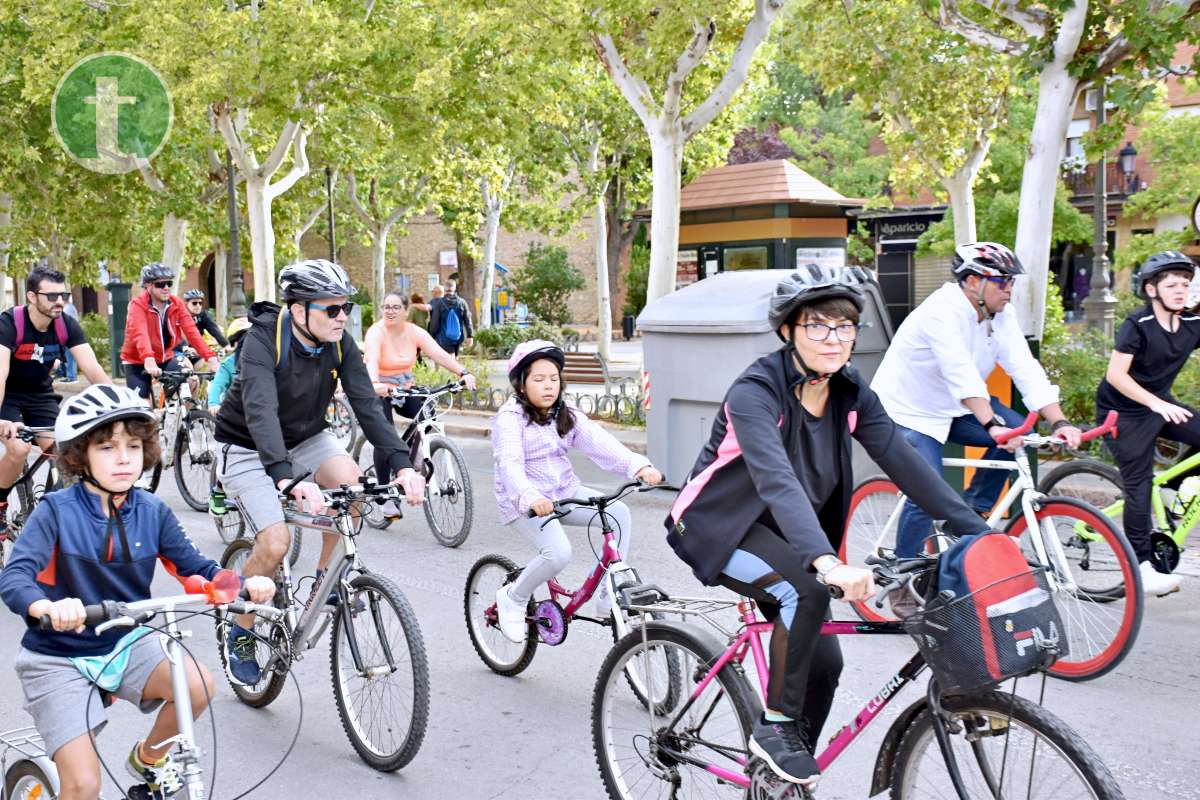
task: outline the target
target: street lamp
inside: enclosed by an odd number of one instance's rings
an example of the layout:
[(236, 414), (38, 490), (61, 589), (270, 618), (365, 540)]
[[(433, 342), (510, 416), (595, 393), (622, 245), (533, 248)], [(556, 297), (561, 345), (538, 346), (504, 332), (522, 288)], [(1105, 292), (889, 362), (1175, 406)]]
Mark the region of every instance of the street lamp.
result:
[[(1104, 154), (1102, 150), (1095, 167), (1093, 220), (1094, 224), (1093, 259), (1089, 293), (1083, 302), (1087, 327), (1101, 330), (1105, 339), (1111, 339), (1114, 332), (1115, 307), (1118, 301), (1109, 289), (1109, 262), (1107, 256), (1107, 205), (1106, 166)], [(1105, 90), (1103, 77), (1096, 85), (1096, 130), (1102, 128), (1105, 123)]]
[(1118, 152), (1119, 164), (1125, 180), (1125, 194), (1130, 194), (1136, 191), (1136, 177), (1134, 174), (1138, 152), (1133, 146), (1131, 142), (1127, 142), (1127, 144)]
[(228, 314), (232, 318), (245, 316), (247, 312), (242, 271), (240, 261), (240, 238), (238, 228), (238, 218), (235, 177), (231, 153), (227, 148), (226, 153), (226, 176), (228, 200), (228, 217), (230, 232), (230, 242), (227, 265), (230, 285)]

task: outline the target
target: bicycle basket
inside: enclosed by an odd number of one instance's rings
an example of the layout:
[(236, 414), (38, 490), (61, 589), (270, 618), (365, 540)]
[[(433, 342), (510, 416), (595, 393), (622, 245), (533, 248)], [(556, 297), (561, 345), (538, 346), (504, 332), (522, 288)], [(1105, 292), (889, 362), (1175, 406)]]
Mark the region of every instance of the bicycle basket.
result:
[(1007, 679), (1046, 669), (1067, 652), (1062, 622), (1041, 567), (998, 580), (967, 595), (945, 602), (936, 600), (904, 621), (905, 630), (912, 636), (942, 689), (946, 691), (971, 691), (992, 687)]

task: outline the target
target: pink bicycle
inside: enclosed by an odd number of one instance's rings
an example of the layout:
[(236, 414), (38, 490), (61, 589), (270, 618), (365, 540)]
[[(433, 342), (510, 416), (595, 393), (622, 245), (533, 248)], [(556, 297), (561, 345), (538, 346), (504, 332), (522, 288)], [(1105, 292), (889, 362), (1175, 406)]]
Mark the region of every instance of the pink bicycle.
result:
[[(617, 642), (603, 663), (594, 691), (592, 718), (595, 755), (609, 797), (618, 800), (638, 798), (742, 798), (748, 800), (797, 800), (811, 797), (809, 790), (781, 779), (746, 748), (768, 686), (768, 664), (761, 638), (774, 626), (759, 619), (753, 599), (670, 598), (654, 587), (627, 587), (620, 598), (629, 613), (680, 617), (671, 620), (653, 619)], [(941, 691), (936, 677), (929, 681), (923, 696), (900, 713), (881, 742), (868, 797), (889, 790), (892, 800), (1079, 798), (1115, 800), (1124, 797), (1104, 763), (1074, 731), (1040, 705), (1015, 694), (990, 689), (953, 693)], [(905, 686), (917, 680), (929, 665), (920, 651), (906, 662), (846, 725), (837, 730), (817, 759), (823, 774)], [(907, 560), (870, 558), (880, 588), (876, 603), (930, 575), (936, 555)], [(644, 677), (648, 693), (658, 696), (657, 684), (673, 679), (656, 666), (665, 662), (675, 665), (685, 682), (678, 703), (651, 708), (628, 694), (625, 676), (632, 670)], [(824, 635), (906, 635), (904, 623), (893, 621), (828, 621), (821, 630)], [(717, 617), (736, 607), (739, 625), (724, 625)], [(759, 694), (747, 678), (746, 656), (752, 657)], [(724, 643), (707, 628), (689, 622), (698, 618), (720, 633)], [(1052, 661), (1055, 642), (1039, 643)]]

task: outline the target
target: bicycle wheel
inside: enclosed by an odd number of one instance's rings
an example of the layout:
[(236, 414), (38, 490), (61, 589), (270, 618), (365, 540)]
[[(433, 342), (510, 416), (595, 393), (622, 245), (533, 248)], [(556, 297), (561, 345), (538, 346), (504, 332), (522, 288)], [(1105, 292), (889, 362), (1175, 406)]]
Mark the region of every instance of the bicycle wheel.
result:
[[(1039, 482), (1038, 491), (1047, 495), (1062, 496), (1077, 499), (1102, 512), (1114, 529), (1123, 534), (1123, 486), (1119, 471), (1110, 465), (1090, 460), (1076, 460), (1058, 467)], [(1124, 594), (1124, 581), (1119, 569), (1117, 558), (1101, 537), (1080, 525), (1073, 536), (1063, 543), (1067, 558), (1075, 563), (1077, 572), (1088, 574), (1087, 590), (1092, 599), (1099, 601), (1120, 599)]]
[[(1063, 619), (1069, 653), (1060, 658), (1049, 671), (1056, 676), (1077, 682), (1098, 677), (1114, 668), (1131, 650), (1140, 628), (1144, 604), (1140, 574), (1131, 548), (1126, 539), (1095, 509), (1077, 500), (1064, 497), (1044, 497), (1035, 515), (1051, 563), (1047, 564), (1056, 605)], [(1110, 571), (1081, 570), (1077, 561), (1068, 556), (1065, 561), (1056, 557), (1054, 537), (1065, 553), (1071, 553), (1070, 544), (1081, 529), (1099, 540), (1091, 547), (1094, 564), (1101, 546), (1113, 565)], [(1014, 518), (1006, 532), (1019, 539), (1022, 549), (1030, 559), (1036, 561), (1024, 513)], [(1098, 589), (1110, 588), (1115, 580), (1120, 580), (1120, 599), (1113, 600), (1094, 592), (1092, 584)], [(1093, 579), (1093, 573), (1103, 575), (1098, 582)], [(1063, 584), (1074, 583), (1073, 591)]]
[(246, 530), (245, 517), (234, 502), (226, 500), (226, 513), (219, 515), (209, 513), (219, 537), (224, 544), (228, 544), (245, 536)]
[[(534, 657), (539, 640), (534, 623), (530, 621), (524, 643), (517, 644), (511, 641), (501, 632), (496, 621), (495, 599), (498, 589), (514, 580), (520, 569), (513, 561), (503, 555), (491, 554), (478, 559), (469, 572), (464, 593), (464, 611), (467, 628), (473, 647), (481, 659), (492, 671), (505, 676), (515, 676), (527, 667)], [(536, 610), (532, 597), (527, 606), (527, 613), (531, 619)]]
[[(761, 712), (760, 703), (741, 673), (728, 664), (698, 693), (695, 686), (722, 654), (720, 646), (711, 636), (677, 623), (650, 623), (644, 637), (641, 628), (626, 635), (610, 650), (601, 667), (593, 693), (592, 730), (595, 757), (609, 797), (613, 800), (638, 798), (693, 797), (746, 798), (746, 789), (713, 773), (710, 768), (741, 776), (750, 757), (747, 745), (755, 717)], [(662, 653), (670, 651), (678, 660), (685, 679), (683, 693), (687, 698), (683, 706), (663, 714), (649, 713), (626, 679), (631, 661), (662, 661)], [(655, 670), (634, 666), (641, 673), (652, 677)]]
[(416, 616), (400, 589), (391, 580), (376, 574), (359, 574), (350, 581), (351, 592), (343, 599), (334, 618), (331, 639), (331, 672), (336, 704), (346, 734), (360, 758), (376, 770), (392, 772), (408, 764), (420, 748), (427, 726), (429, 705), (429, 680), (425, 649)]
[[(957, 724), (951, 731), (951, 748), (969, 798), (1021, 797), (1025, 800), (1083, 800), (1123, 800), (1122, 792), (1104, 763), (1079, 735), (1041, 706), (1025, 698), (994, 692), (943, 697), (941, 704)], [(891, 800), (930, 800), (958, 798), (936, 738), (931, 711), (927, 707), (917, 714), (901, 739), (891, 771)]]
[[(363, 473), (364, 478), (376, 483), (378, 479), (373, 460), (373, 446), (362, 438), (356, 444), (353, 456)], [(381, 530), (386, 529), (392, 524), (392, 519), (385, 515), (380, 504), (371, 501), (363, 503), (365, 510), (364, 519), (367, 525), (374, 529)]]
[[(649, 709), (652, 691), (656, 715), (664, 715), (676, 708), (682, 695), (683, 679), (681, 659), (675, 651), (667, 649), (662, 651), (652, 662), (647, 658), (639, 660), (637, 665), (627, 667), (625, 671), (629, 687), (643, 707)], [(641, 613), (632, 617), (626, 616), (625, 621), (631, 633), (641, 624)], [(615, 625), (611, 627), (614, 645), (620, 640)], [(661, 614), (653, 613), (651, 619), (660, 621), (664, 619)], [(625, 613), (615, 606), (612, 613)], [(653, 674), (643, 674), (642, 669), (649, 670)]]
[[(290, 636), (283, 623), (255, 617), (253, 631), (261, 638), (256, 643), (256, 660), (262, 669), (260, 680), (253, 686), (242, 685), (231, 678), (229, 671), (227, 645), (227, 630), (233, 619), (218, 611), (216, 625), (217, 645), (223, 669), (233, 691), (240, 701), (253, 708), (262, 708), (273, 702), (284, 688), (290, 656)], [(247, 539), (236, 539), (226, 548), (220, 560), (221, 566), (240, 574), (253, 548), (253, 543)], [(286, 607), (286, 601), (281, 590), (275, 594), (274, 605), (281, 609)], [(283, 655), (282, 659), (274, 657), (272, 646)], [(282, 576), (277, 573), (276, 580), (277, 586), (282, 585)]]
[(39, 766), (31, 761), (22, 759), (14, 762), (7, 770), (5, 777), (5, 789), (3, 797), (12, 800), (53, 800), (56, 796), (52, 790), (53, 784), (49, 778)]
[(196, 410), (189, 413), (187, 420), (180, 428), (174, 443), (173, 468), (178, 489), (185, 502), (194, 510), (204, 512), (207, 508), (210, 490), (215, 478), (215, 421), (206, 411)]
[(353, 449), (357, 432), (357, 424), (352, 410), (346, 400), (342, 397), (335, 395), (331, 400), (326, 412), (326, 420), (328, 427), (343, 448), (349, 451)]
[[(866, 567), (865, 557), (876, 553), (879, 547), (895, 548), (896, 525), (888, 526), (888, 520), (895, 510), (900, 498), (900, 490), (891, 480), (875, 477), (861, 482), (852, 494), (844, 533), (838, 555), (843, 562), (858, 567)], [(879, 609), (870, 600), (851, 603), (852, 608), (859, 617), (866, 621), (884, 621), (897, 619), (888, 608)]]
[(448, 547), (459, 547), (469, 536), (473, 515), (473, 495), (469, 469), (464, 455), (454, 442), (443, 436), (435, 436), (430, 438), (430, 460), (433, 468), (426, 487), (424, 507), (426, 519), (435, 538), (442, 545)]

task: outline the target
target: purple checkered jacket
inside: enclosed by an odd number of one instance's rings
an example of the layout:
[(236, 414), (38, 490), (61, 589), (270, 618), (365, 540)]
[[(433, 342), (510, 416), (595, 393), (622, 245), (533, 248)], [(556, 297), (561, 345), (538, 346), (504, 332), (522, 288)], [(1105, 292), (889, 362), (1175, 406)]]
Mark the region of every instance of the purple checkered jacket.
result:
[(581, 485), (568, 458), (568, 448), (576, 448), (601, 468), (631, 478), (651, 463), (645, 457), (629, 450), (600, 425), (574, 409), (576, 424), (565, 437), (560, 437), (554, 424), (540, 425), (530, 423), (516, 400), (511, 397), (501, 407), (493, 419), (491, 435), (494, 461), (494, 489), (502, 522), (506, 524), (528, 514), (531, 505), (539, 496), (554, 500), (575, 496)]

